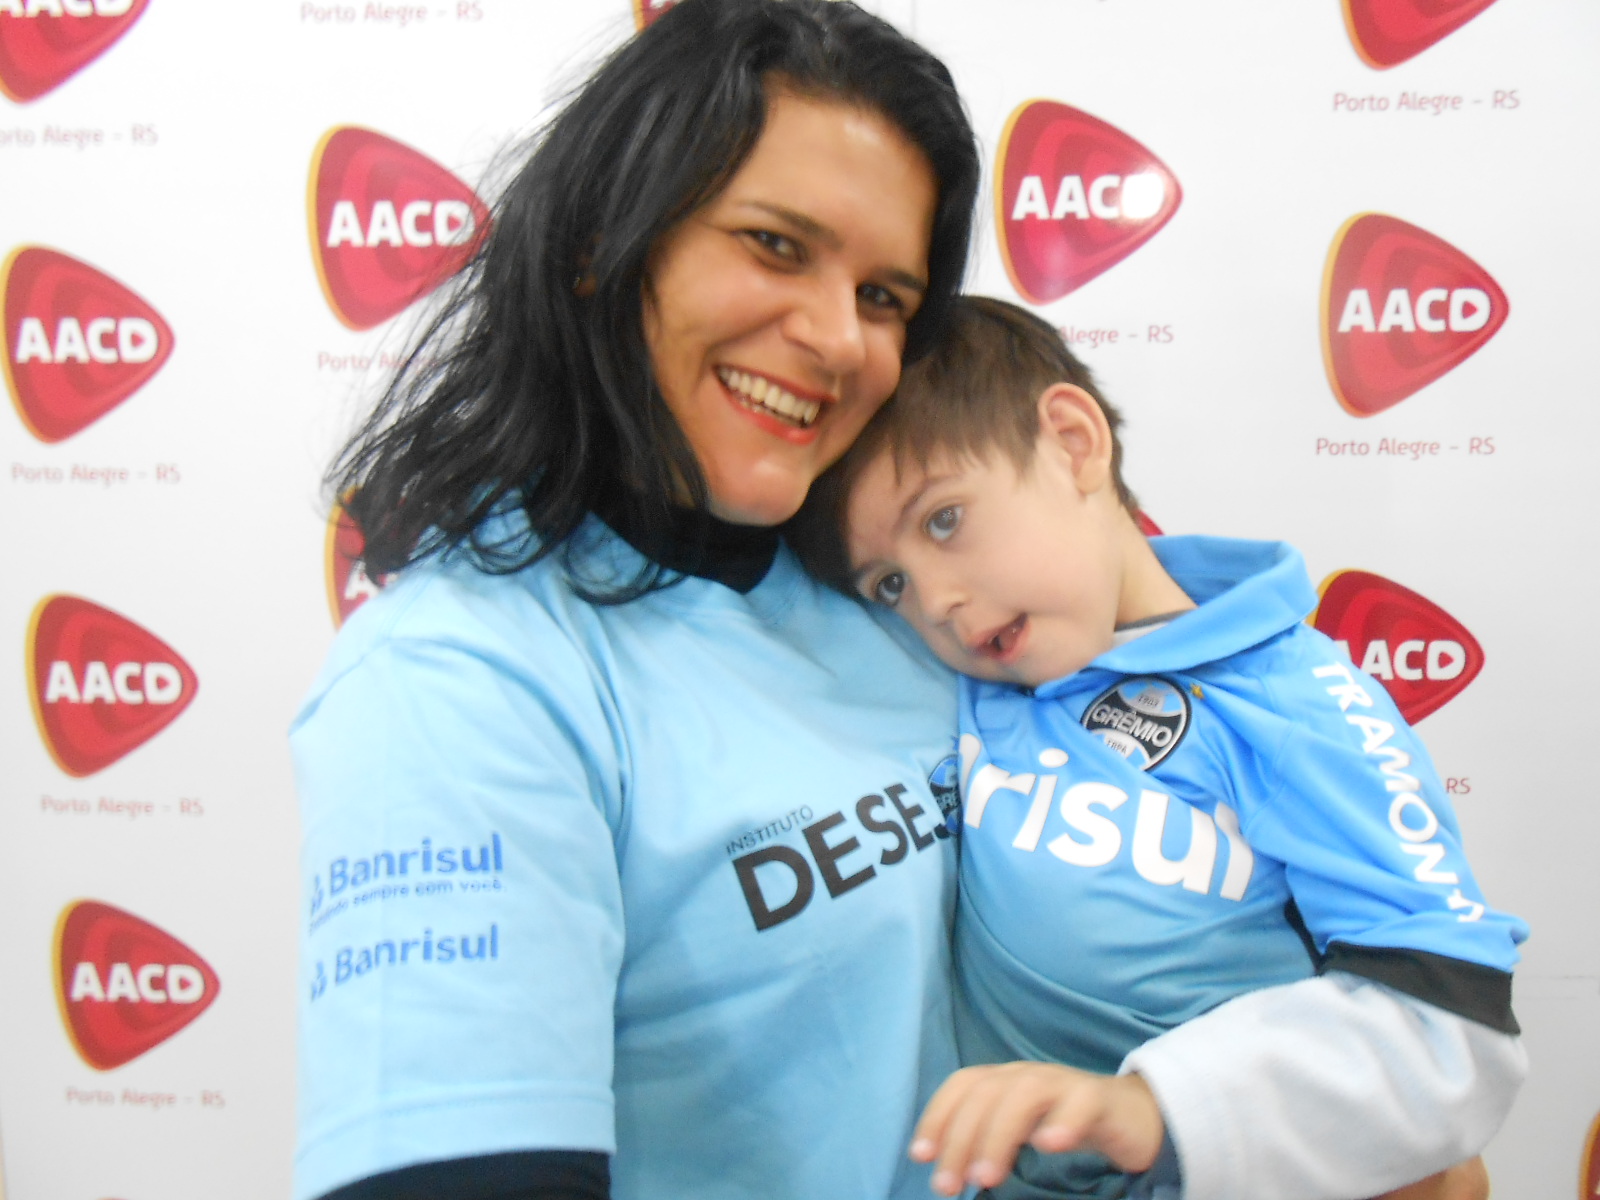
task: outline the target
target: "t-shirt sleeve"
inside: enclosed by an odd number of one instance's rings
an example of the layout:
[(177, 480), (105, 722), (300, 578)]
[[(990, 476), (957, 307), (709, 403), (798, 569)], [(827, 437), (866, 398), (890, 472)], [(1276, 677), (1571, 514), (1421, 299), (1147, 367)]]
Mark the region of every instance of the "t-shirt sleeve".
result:
[(527, 619), (509, 635), (464, 608), (449, 621), (400, 620), (333, 673), (298, 718), (291, 737), (303, 817), (297, 1198), (316, 1196), (347, 1183), (418, 1162), (532, 1150), (613, 1151), (613, 1004), (622, 950), (623, 922), (613, 832), (621, 802), (615, 740), (586, 662), (554, 622)]
[(1257, 714), (1244, 705), (1225, 715), (1246, 744), (1228, 769), (1238, 774), (1236, 796), (1243, 834), (1253, 848), (1285, 864), (1287, 882), (1318, 956), (1338, 946), (1419, 951), (1509, 973), (1518, 958), (1517, 946), (1528, 934), (1524, 922), (1489, 906), (1467, 862), (1455, 813), (1427, 753), (1381, 687), (1317, 639), (1270, 676), (1271, 711)]

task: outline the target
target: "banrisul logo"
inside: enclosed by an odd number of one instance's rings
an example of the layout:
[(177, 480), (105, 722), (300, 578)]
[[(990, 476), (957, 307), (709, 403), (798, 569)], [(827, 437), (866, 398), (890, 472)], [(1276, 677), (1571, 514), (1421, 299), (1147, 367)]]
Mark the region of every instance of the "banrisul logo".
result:
[(81, 900), (68, 905), (59, 917), (54, 942), (54, 982), (63, 1022), (74, 1047), (89, 1067), (103, 1071), (119, 1067), (157, 1046), (193, 1022), (213, 1003), (221, 987), (216, 973), (195, 951), (162, 929), (133, 914), (99, 901)]
[(103, 54), (126, 33), (147, 7), (148, 0), (0, 0), (0, 90), (13, 101), (26, 102), (45, 95)]
[(1118, 129), (1085, 112), (1051, 100), (1031, 100), (1013, 111), (1002, 134), (995, 177), (998, 237), (1006, 269), (1018, 294), (1037, 305), (1060, 299), (1117, 264), (1155, 235), (1172, 217), (1182, 198), (1177, 179), (1151, 151)]
[(1485, 658), (1480, 644), (1460, 622), (1427, 598), (1382, 576), (1359, 570), (1347, 570), (1333, 573), (1320, 585), (1321, 600), (1309, 623), (1338, 643), (1356, 665), (1383, 684), (1404, 718), (1413, 724), (1434, 712), (1464, 690), (1481, 671)]
[(388, 576), (381, 575), (375, 580), (367, 573), (361, 560), (364, 549), (364, 534), (344, 505), (335, 505), (328, 522), (325, 544), (325, 578), (330, 612), (336, 629), (388, 582)]
[(1327, 375), (1338, 402), (1353, 416), (1366, 417), (1385, 411), (1461, 364), (1491, 339), (1506, 320), (1510, 306), (1503, 291), (1481, 266), (1444, 240), (1416, 226), (1385, 214), (1365, 213), (1348, 220), (1333, 240), (1325, 268), (1321, 300), (1321, 337)]
[(1150, 771), (1173, 752), (1181, 742), (1189, 726), (1191, 713), (1189, 700), (1182, 688), (1170, 681), (1159, 677), (1132, 677), (1120, 681), (1105, 691), (1088, 705), (1081, 720), (1083, 727), (1100, 738), (1138, 769)]
[(677, 0), (631, 0), (637, 29), (642, 30), (652, 24), (674, 5)]
[(1365, 63), (1377, 69), (1387, 69), (1414, 57), (1471, 20), (1492, 4), (1495, 0), (1343, 0), (1345, 22), (1354, 48)]
[(170, 356), (174, 341), (171, 329), (153, 307), (126, 286), (88, 264), (60, 252), (42, 247), (23, 247), (11, 252), (0, 269), (0, 325), (5, 337), (3, 364), (11, 399), (25, 426), (39, 439), (51, 444), (72, 436), (129, 398), (158, 372)]
[(416, 150), (375, 131), (350, 126), (331, 129), (318, 144), (311, 163), (308, 204), (313, 255), (324, 295), (339, 320), (354, 330), (368, 329), (394, 316), (456, 272), (471, 256), (488, 228), (488, 212), (471, 189), (444, 168)]
[(33, 612), (27, 639), (27, 674), (34, 715), (46, 748), (62, 770), (76, 778), (92, 774), (119, 760), (171, 724), (193, 700), (199, 686), (194, 672), (175, 650), (153, 634), (116, 612), (76, 596), (56, 595), (44, 599)]

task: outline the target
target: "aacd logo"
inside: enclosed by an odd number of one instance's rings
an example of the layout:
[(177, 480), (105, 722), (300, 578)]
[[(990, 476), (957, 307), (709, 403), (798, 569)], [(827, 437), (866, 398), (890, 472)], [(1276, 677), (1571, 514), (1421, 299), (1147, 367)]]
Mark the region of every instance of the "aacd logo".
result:
[(31, 433), (45, 442), (56, 442), (73, 435), (120, 404), (152, 378), (170, 357), (174, 339), (170, 327), (148, 303), (122, 284), (85, 263), (45, 247), (23, 247), (13, 251), (0, 268), (0, 325), (5, 337), (3, 361), (7, 385), (17, 412)]
[(308, 203), (313, 254), (324, 295), (339, 320), (352, 329), (368, 329), (393, 316), (444, 281), (470, 259), (488, 228), (488, 212), (473, 192), (441, 166), (410, 147), (371, 130), (351, 126), (332, 128), (319, 142), (312, 159)]
[(674, 6), (676, 0), (633, 0), (633, 6), (636, 28), (642, 30), (655, 22), (667, 11)]
[(1392, 67), (1417, 55), (1475, 17), (1495, 0), (1343, 0), (1345, 22), (1356, 51), (1369, 66), (1379, 69)]
[(131, 752), (173, 722), (193, 700), (199, 684), (193, 670), (171, 647), (124, 616), (75, 596), (57, 595), (43, 600), (33, 611), (27, 642), (27, 671), (35, 717), (46, 748), (62, 770), (77, 778), (97, 772)]
[(1368, 417), (1390, 408), (1459, 365), (1489, 341), (1504, 323), (1510, 308), (1505, 294), (1483, 268), (1451, 245), (1423, 229), (1387, 215), (1366, 212), (1347, 221), (1333, 240), (1325, 268), (1321, 301), (1321, 339), (1328, 378), (1340, 405), (1355, 417)]
[(149, 0), (0, 0), (0, 91), (13, 100), (26, 103), (50, 91), (105, 52), (125, 34), (146, 8)]
[(367, 573), (361, 559), (364, 548), (363, 532), (341, 503), (335, 506), (328, 522), (325, 546), (325, 574), (330, 610), (336, 629), (357, 609), (375, 594), (388, 582), (388, 576), (380, 576), (375, 582)]
[(1597, 1114), (1589, 1130), (1580, 1167), (1580, 1177), (1579, 1200), (1591, 1200), (1600, 1195), (1600, 1114)]
[(194, 1021), (214, 1001), (221, 987), (216, 973), (193, 950), (164, 931), (137, 916), (104, 903), (82, 899), (66, 906), (58, 920), (54, 946), (56, 992), (64, 1024), (75, 1049), (90, 1067), (102, 1071), (121, 1066), (163, 1042)]
[(1182, 194), (1176, 178), (1149, 150), (1116, 128), (1078, 109), (1049, 100), (1032, 100), (1018, 107), (1010, 116), (1001, 139), (996, 174), (996, 215), (1001, 254), (1014, 287), (1029, 303), (1042, 304), (1061, 298), (1120, 262), (1160, 230), (1177, 210)]
[(1405, 720), (1414, 723), (1431, 714), (1466, 688), (1483, 668), (1484, 654), (1478, 642), (1459, 622), (1423, 596), (1386, 578), (1357, 569), (1333, 573), (1321, 584), (1321, 602), (1309, 622), (1339, 644), (1355, 664), (1383, 683)]

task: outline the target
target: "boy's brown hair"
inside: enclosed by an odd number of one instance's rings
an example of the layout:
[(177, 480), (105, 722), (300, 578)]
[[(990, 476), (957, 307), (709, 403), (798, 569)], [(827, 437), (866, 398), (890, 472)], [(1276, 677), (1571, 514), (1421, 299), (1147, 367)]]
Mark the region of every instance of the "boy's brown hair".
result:
[(1071, 353), (1054, 326), (1021, 307), (994, 298), (966, 295), (955, 300), (940, 339), (927, 355), (905, 369), (896, 393), (877, 413), (845, 455), (813, 483), (804, 505), (784, 531), (810, 573), (845, 594), (856, 595), (846, 540), (845, 520), (848, 498), (861, 469), (887, 446), (895, 456), (897, 470), (909, 461), (925, 467), (937, 451), (978, 458), (998, 450), (1023, 472), (1030, 467), (1040, 431), (1037, 400), (1048, 387), (1065, 381), (1093, 396), (1106, 418), (1112, 437), (1112, 476), (1119, 500), (1130, 513), (1138, 513), (1136, 501), (1121, 477), (1120, 413), (1101, 395), (1088, 369)]

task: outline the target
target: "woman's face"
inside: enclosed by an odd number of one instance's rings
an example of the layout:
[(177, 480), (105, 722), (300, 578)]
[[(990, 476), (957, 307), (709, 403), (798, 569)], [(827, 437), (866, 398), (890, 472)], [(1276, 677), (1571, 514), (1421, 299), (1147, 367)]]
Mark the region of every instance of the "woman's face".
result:
[(652, 253), (643, 325), (658, 386), (694, 451), (708, 483), (713, 514), (738, 524), (773, 525), (794, 515), (814, 479), (845, 450), (897, 384), (908, 321), (920, 304), (927, 281), (927, 254), (937, 195), (935, 176), (925, 157), (894, 124), (873, 111), (775, 89), (770, 95), (766, 126), (752, 153), (721, 192), (662, 238)]

